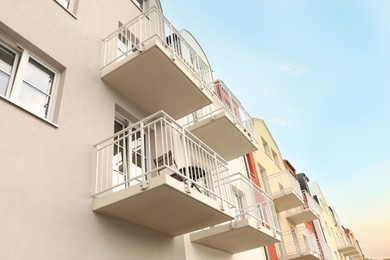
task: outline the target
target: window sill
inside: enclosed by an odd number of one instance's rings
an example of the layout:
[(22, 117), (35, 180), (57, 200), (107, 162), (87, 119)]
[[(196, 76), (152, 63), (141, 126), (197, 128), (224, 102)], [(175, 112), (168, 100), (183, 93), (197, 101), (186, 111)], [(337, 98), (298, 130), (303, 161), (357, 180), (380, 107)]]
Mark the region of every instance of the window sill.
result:
[(57, 124), (47, 119), (41, 117), (33, 113), (25, 108), (24, 108), (11, 100), (5, 97), (1, 96), (0, 95), (0, 100), (3, 100), (8, 103), (25, 112), (46, 123), (52, 126), (53, 127), (58, 128), (61, 127)]

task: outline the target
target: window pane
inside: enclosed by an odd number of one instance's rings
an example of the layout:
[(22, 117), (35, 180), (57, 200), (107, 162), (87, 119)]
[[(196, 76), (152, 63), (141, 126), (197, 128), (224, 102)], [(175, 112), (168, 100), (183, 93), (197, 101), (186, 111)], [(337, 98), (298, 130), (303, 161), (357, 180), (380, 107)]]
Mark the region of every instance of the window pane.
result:
[(0, 44), (0, 95), (5, 95), (6, 93), (7, 87), (9, 83), (10, 76), (12, 71), (12, 67), (15, 59), (15, 54), (11, 52), (2, 46)]
[(0, 70), (0, 94), (1, 96), (5, 96), (7, 89), (7, 88), (9, 81), (9, 77), (10, 79), (9, 75), (6, 74)]
[(57, 2), (61, 4), (64, 8), (69, 9), (70, 7), (70, 0), (57, 0)]
[(131, 0), (141, 9), (143, 9), (143, 0)]
[(35, 60), (29, 59), (29, 61), (24, 78), (24, 81), (28, 82), (31, 85), (40, 90), (48, 95), (52, 94), (51, 93), (51, 90), (54, 78), (54, 73), (49, 70), (36, 62)]
[(23, 82), (22, 85), (19, 96), (17, 98), (17, 103), (28, 110), (37, 115), (46, 118), (47, 116), (48, 106), (50, 97), (35, 89), (31, 86), (25, 82)]

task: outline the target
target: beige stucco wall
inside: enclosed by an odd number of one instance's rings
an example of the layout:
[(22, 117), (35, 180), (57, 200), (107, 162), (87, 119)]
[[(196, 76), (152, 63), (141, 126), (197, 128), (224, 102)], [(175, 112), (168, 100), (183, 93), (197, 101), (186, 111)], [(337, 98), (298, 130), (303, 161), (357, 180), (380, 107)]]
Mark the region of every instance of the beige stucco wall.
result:
[(130, 0), (105, 1), (101, 0), (89, 1), (80, 0), (76, 19), (54, 1), (40, 0), (3, 0), (0, 4), (1, 30), (5, 31), (22, 45), (45, 60), (50, 56), (50, 64), (62, 72), (62, 94), (59, 98), (60, 104), (57, 119), (58, 128), (43, 121), (5, 100), (0, 98), (0, 144), (0, 216), (1, 222), (0, 259), (175, 259), (180, 260), (184, 259), (184, 243), (182, 237), (173, 238), (121, 221), (92, 213), (91, 184), (93, 169), (93, 145), (112, 134), (115, 104), (118, 104), (139, 119), (146, 116), (99, 79), (102, 38), (118, 28), (118, 21), (127, 22), (140, 12)]
[(327, 243), (331, 250), (334, 259), (339, 259), (343, 260), (347, 258), (342, 254), (338, 252), (338, 240), (343, 238), (345, 235), (340, 222), (339, 222), (338, 218), (334, 219), (328, 205), (326, 200), (318, 184), (313, 182), (310, 190), (313, 196), (316, 195), (319, 201), (320, 209), (321, 207), (319, 222), (316, 228), (322, 227), (323, 232), (326, 238)]

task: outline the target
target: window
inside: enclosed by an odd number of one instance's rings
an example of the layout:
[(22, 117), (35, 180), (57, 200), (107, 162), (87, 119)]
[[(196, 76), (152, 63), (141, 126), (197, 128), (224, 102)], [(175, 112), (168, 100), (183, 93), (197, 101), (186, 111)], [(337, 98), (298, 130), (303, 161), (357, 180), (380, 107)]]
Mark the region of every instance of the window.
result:
[(258, 168), (260, 177), (260, 185), (262, 189), (268, 193), (269, 191), (270, 193), (269, 187), (267, 185), (266, 178), (267, 174), (266, 176), (266, 171), (264, 167), (262, 167), (258, 162), (257, 164)]
[(63, 7), (71, 13), (74, 13), (75, 9), (75, 6), (76, 0), (54, 0), (57, 2)]
[(240, 191), (236, 189), (233, 189), (234, 199), (234, 203), (237, 209), (238, 213), (238, 218), (241, 219), (244, 217), (244, 208), (243, 197), (243, 193)]
[(147, 8), (146, 5), (146, 1), (144, 0), (132, 0), (132, 1), (139, 9), (144, 10)]
[(276, 165), (280, 168), (280, 164), (279, 159), (277, 154), (272, 150), (272, 157)]
[(52, 119), (54, 107), (55, 95), (57, 76), (57, 72), (46, 65), (33, 56), (26, 50), (18, 48), (12, 48), (0, 42), (0, 95), (36, 115), (45, 119)]
[(261, 140), (262, 138), (262, 142), (264, 149), (265, 153), (269, 156), (271, 156), (270, 149), (268, 144), (262, 137)]
[(2, 96), (6, 96), (8, 91), (10, 88), (11, 81), (12, 79), (13, 73), (16, 67), (16, 62), (17, 58), (16, 53), (13, 52), (0, 44), (0, 95)]

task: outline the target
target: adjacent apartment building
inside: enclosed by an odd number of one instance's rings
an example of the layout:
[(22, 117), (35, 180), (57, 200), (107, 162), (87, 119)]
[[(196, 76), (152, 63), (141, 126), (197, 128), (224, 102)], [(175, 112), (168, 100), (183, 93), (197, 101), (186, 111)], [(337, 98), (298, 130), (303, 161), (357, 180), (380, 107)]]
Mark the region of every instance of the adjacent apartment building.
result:
[[(311, 191), (302, 192), (296, 174), (283, 159), (277, 146), (263, 121), (252, 118), (222, 80), (214, 79), (209, 61), (201, 46), (189, 31), (176, 29), (164, 15), (159, 0), (88, 0), (2, 0), (0, 5), (0, 118), (2, 122), (0, 140), (0, 217), (1, 225), (0, 259), (147, 259), (208, 260), (289, 259), (290, 251), (283, 249), (289, 243), (292, 230), (303, 230), (303, 235), (307, 234), (309, 218), (299, 217), (311, 210)], [(355, 247), (338, 245), (343, 254), (354, 260)], [(343, 228), (343, 241), (357, 244), (352, 232)]]

